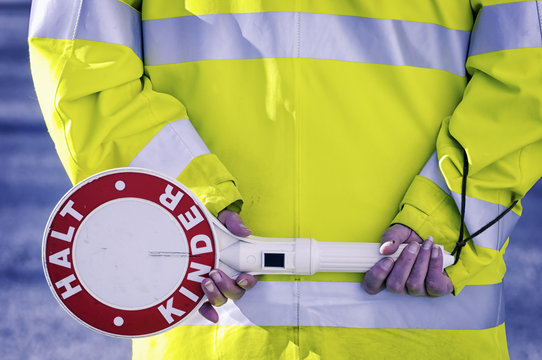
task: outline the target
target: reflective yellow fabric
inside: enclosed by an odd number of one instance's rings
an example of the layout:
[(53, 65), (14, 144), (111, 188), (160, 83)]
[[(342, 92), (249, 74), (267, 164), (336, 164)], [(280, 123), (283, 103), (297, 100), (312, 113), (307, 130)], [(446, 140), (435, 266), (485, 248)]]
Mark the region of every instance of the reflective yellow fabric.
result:
[[(461, 144), (467, 151), (469, 158), (469, 180), (467, 194), (473, 197), (508, 207), (513, 200), (520, 199), (531, 188), (541, 175), (540, 162), (542, 155), (542, 138), (541, 118), (542, 98), (540, 90), (542, 86), (542, 48), (531, 48), (504, 50), (482, 54), (470, 57), (467, 62), (467, 70), (473, 75), (463, 100), (447, 123), (444, 123), (437, 145), (442, 170), (449, 187), (455, 192), (460, 193), (463, 155), (457, 144)], [(518, 205), (514, 210), (519, 215), (522, 209)]]
[[(30, 43), (30, 53), (36, 88), (44, 116), (59, 151), (59, 155), (72, 181), (76, 183), (96, 172), (114, 167), (126, 166), (139, 151), (160, 129), (168, 121), (177, 120), (187, 117), (183, 105), (168, 95), (154, 92), (148, 78), (141, 79), (143, 72), (142, 63), (129, 48), (112, 44), (81, 40), (64, 40), (37, 38), (31, 38)], [(49, 66), (55, 70), (47, 75), (40, 67)]]
[[(467, 186), (467, 196), (507, 207), (515, 200), (521, 199), (542, 174), (540, 159), (542, 155), (542, 94), (542, 47), (524, 48), (493, 51), (470, 56), (466, 64), (468, 73), (472, 76), (461, 102), (451, 117), (444, 119), (437, 141), (437, 147), (440, 169), (449, 188), (456, 193), (461, 194), (463, 173), (463, 148), (468, 155), (469, 171)], [(401, 205), (402, 210), (393, 221), (409, 225), (421, 235), (438, 234), (442, 236), (439, 241), (449, 245), (456, 243), (459, 230), (459, 217), (453, 207), (451, 198), (424, 178), (416, 177)], [(500, 251), (479, 247), (470, 242), (463, 250), (459, 262), (446, 270), (452, 281), (456, 295), (466, 284), (500, 282), (506, 270), (502, 256), (504, 249)], [(484, 6), (513, 3), (509, 1), (474, 1), (473, 8), (478, 11)], [(520, 216), (522, 208), (519, 202), (512, 210)], [(531, 13), (534, 18), (536, 24), (537, 14)], [(467, 217), (477, 215), (466, 213)]]
[[(505, 329), (503, 325), (497, 327), (479, 331), (467, 330), (384, 329), (356, 329), (321, 327), (252, 327), (230, 326), (187, 326), (182, 329), (176, 328), (166, 334), (159, 335), (149, 339), (141, 339), (134, 341), (133, 360), (159, 359), (168, 360), (183, 359), (187, 360), (214, 359), (228, 360), (249, 359), (269, 359), (278, 360), (301, 359), (305, 360), (362, 359), (376, 360), (385, 359), (422, 359), (479, 360), (508, 359)], [(170, 346), (172, 342), (179, 346)]]
[[(355, 241), (376, 242), (392, 218), (411, 178), (417, 173), (433, 149), (441, 118), (453, 110), (460, 98), (465, 82), (464, 78), (437, 70), (382, 65), (306, 59), (253, 59), (208, 61), (146, 67), (159, 91), (170, 93), (185, 102), (192, 122), (212, 152), (218, 153), (226, 166), (238, 178), (238, 185), (245, 201), (242, 217), (256, 234), (264, 236), (313, 236), (322, 241)], [(359, 224), (350, 220), (354, 213), (356, 217), (372, 219), (363, 223), (361, 234)], [(408, 158), (396, 157), (398, 150), (411, 154)], [(353, 102), (348, 94), (356, 94)], [(360, 142), (358, 134), (366, 134)], [(220, 119), (212, 123), (206, 119)], [(213, 106), (207, 106), (210, 98)], [(336, 235), (340, 228), (340, 240)]]
[[(97, 172), (112, 168), (127, 166), (138, 153), (160, 130), (167, 123), (188, 117), (184, 106), (171, 95), (155, 91), (149, 78), (143, 75), (142, 61), (132, 50), (124, 46), (96, 41), (31, 38), (29, 42), (32, 72), (42, 112), (60, 158), (72, 182), (76, 183)], [(204, 203), (215, 215), (231, 203), (240, 201), (240, 195), (234, 184), (234, 179), (214, 155), (195, 158), (181, 178), (194, 189)]]
[(147, 20), (196, 15), (234, 13), (267, 12), (304, 12), (355, 16), (373, 18), (402, 20), (433, 23), (449, 28), (469, 31), (472, 27), (473, 22), (471, 16), (465, 16), (466, 12), (471, 10), (468, 1), (456, 1), (438, 0), (429, 2), (425, 0), (413, 0), (406, 2), (400, 0), (362, 1), (290, 0), (233, 1), (209, 0), (188, 0), (172, 2), (165, 0), (159, 0), (149, 4), (144, 4), (143, 19)]
[[(542, 98), (540, 90), (542, 86), (542, 48), (528, 48), (492, 52), (470, 57), (466, 65), (472, 77), (463, 99), (451, 118), (444, 121), (437, 142), (437, 148), (442, 172), (450, 189), (461, 194), (463, 163), (462, 147), (466, 149), (469, 160), (468, 196), (507, 207), (515, 200), (520, 200), (541, 176), (542, 138), (541, 122), (542, 114)], [(457, 294), (474, 276), (485, 278), (489, 283), (499, 281), (505, 271), (506, 267), (499, 251), (481, 248), (470, 243), (462, 251), (460, 262), (446, 271), (454, 283), (454, 290)], [(433, 223), (443, 222), (444, 213), (435, 212)], [(423, 202), (425, 190), (416, 191), (417, 202)], [(451, 242), (458, 240), (451, 231), (444, 241)], [(497, 265), (497, 272), (489, 272), (489, 264)], [(520, 203), (512, 211), (521, 215)], [(402, 219), (401, 223), (410, 224), (410, 219)], [(459, 230), (459, 223), (455, 220), (455, 226)]]
[[(444, 120), (437, 142), (437, 148), (442, 172), (450, 189), (461, 194), (463, 163), (463, 147), (467, 150), (469, 161), (468, 196), (508, 207), (515, 199), (521, 199), (532, 185), (540, 178), (541, 169), (539, 160), (542, 156), (541, 106), (542, 70), (540, 66), (542, 59), (542, 48), (528, 48), (492, 52), (470, 57), (467, 63), (467, 69), (473, 75), (462, 101), (451, 118)], [(393, 221), (409, 225), (421, 235), (438, 234), (450, 251), (456, 241), (459, 227), (459, 217), (454, 208), (452, 199), (427, 179), (417, 176), (402, 202), (402, 210)], [(488, 283), (500, 282), (506, 269), (501, 252), (476, 246), (471, 242), (463, 249), (459, 263), (449, 268), (447, 272), (454, 284), (454, 292), (458, 293), (474, 277)], [(519, 203), (512, 211), (521, 214), (521, 207)]]
[(236, 204), (236, 209), (240, 211), (241, 204), (235, 202), (241, 202), (241, 196), (235, 185), (235, 181), (227, 170), (215, 154), (207, 154), (198, 157), (191, 161), (179, 176), (178, 180), (192, 191), (205, 205), (210, 212), (215, 216), (222, 210), (229, 205)]

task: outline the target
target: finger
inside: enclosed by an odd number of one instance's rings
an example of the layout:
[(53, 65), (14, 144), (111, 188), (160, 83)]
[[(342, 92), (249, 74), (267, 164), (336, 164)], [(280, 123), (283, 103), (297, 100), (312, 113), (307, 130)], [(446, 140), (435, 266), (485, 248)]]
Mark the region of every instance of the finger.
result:
[(408, 239), (409, 235), (412, 230), (405, 226), (398, 224), (394, 224), (389, 228), (385, 231), (381, 238), (381, 242), (380, 253), (384, 255), (390, 255), (394, 253), (398, 249), (399, 245)]
[(210, 303), (214, 306), (220, 306), (227, 302), (227, 298), (220, 292), (217, 286), (212, 279), (208, 278), (202, 281), (202, 288)]
[(390, 255), (396, 252), (398, 248), (402, 243), (415, 242), (421, 243), (422, 241), (420, 237), (412, 230), (406, 226), (399, 224), (394, 224), (389, 228), (385, 231), (381, 239), (380, 253), (384, 255)]
[(250, 289), (255, 286), (258, 280), (258, 277), (249, 274), (243, 273), (235, 280), (236, 284), (243, 289), (247, 290)]
[[(219, 293), (225, 297), (230, 299), (237, 300), (241, 298), (244, 294), (245, 290), (237, 285), (234, 281), (223, 272), (217, 269), (213, 269), (209, 274), (211, 279), (218, 289)], [(214, 303), (213, 303), (213, 305), (220, 306)]]
[(423, 244), (420, 249), (412, 269), (406, 283), (406, 286), (408, 294), (414, 296), (428, 296), (425, 287), (425, 282), (428, 270), (433, 242), (430, 236)]
[(406, 243), (416, 242), (417, 243), (421, 245), (424, 241), (415, 231), (411, 230), (409, 237), (405, 242)]
[(442, 296), (448, 294), (452, 291), (453, 287), (451, 280), (448, 277), (443, 271), (443, 260), (442, 249), (439, 247), (433, 247), (430, 260), (428, 272), (426, 280), (426, 290), (429, 295), (435, 297)]
[(366, 273), (362, 283), (362, 288), (369, 294), (373, 295), (378, 293), (385, 288), (385, 281), (390, 272), (394, 265), (393, 259), (389, 258), (384, 258), (380, 260)]
[(399, 294), (407, 294), (406, 286), (406, 282), (410, 274), (419, 251), (420, 247), (419, 243), (411, 243), (405, 248), (397, 260), (391, 272), (386, 281), (386, 288), (391, 292)]
[(208, 320), (214, 323), (217, 323), (219, 319), (217, 311), (215, 310), (211, 304), (207, 301), (201, 306), (199, 310), (198, 310), (201, 315)]
[(229, 210), (222, 210), (218, 215), (218, 219), (221, 223), (225, 225), (227, 229), (235, 235), (245, 237), (251, 234), (251, 230), (248, 229), (242, 220), (240, 216), (236, 212)]

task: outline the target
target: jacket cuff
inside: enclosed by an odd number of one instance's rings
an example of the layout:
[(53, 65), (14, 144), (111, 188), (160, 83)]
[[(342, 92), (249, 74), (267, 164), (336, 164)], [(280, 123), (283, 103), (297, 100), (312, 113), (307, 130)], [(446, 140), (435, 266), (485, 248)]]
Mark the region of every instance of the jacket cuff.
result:
[(396, 217), (393, 219), (392, 223), (399, 223), (407, 226), (414, 230), (418, 235), (424, 239), (431, 235), (434, 239), (436, 243), (443, 245), (447, 251), (452, 251), (456, 243), (460, 225), (460, 216), (453, 198), (443, 191), (440, 187), (430, 180), (422, 176), (417, 175), (407, 191), (400, 205), (400, 210)]
[[(460, 216), (453, 198), (432, 181), (425, 177), (419, 175), (414, 178), (401, 203), (399, 212), (393, 220), (392, 224), (398, 223), (409, 227), (413, 230), (423, 239), (431, 235), (434, 239), (435, 243), (443, 245), (446, 250), (450, 252), (454, 249), (459, 232), (460, 224)], [(469, 275), (461, 261), (456, 264), (448, 267), (446, 271), (454, 286), (454, 294), (457, 295), (464, 286), (469, 277)]]
[(460, 260), (457, 263), (453, 265), (446, 268), (445, 271), (448, 276), (452, 281), (453, 289), (452, 293), (457, 296), (461, 291), (467, 284), (470, 280), (471, 276), (467, 270), (460, 258)]
[(210, 153), (199, 156), (193, 159), (178, 177), (177, 179), (191, 190), (202, 202), (211, 213), (216, 217), (219, 212), (227, 208), (240, 213), (243, 201), (241, 195), (236, 186), (236, 180), (225, 167), (215, 154)]

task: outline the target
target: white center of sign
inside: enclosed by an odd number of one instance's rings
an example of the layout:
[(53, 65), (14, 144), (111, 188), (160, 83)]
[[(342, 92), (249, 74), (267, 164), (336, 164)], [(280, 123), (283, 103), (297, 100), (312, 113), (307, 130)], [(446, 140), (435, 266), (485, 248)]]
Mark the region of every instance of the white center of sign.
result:
[(82, 284), (90, 294), (103, 303), (116, 308), (127, 310), (138, 310), (159, 304), (168, 298), (179, 286), (187, 270), (188, 258), (188, 243), (182, 227), (171, 214), (159, 205), (147, 200), (132, 198), (124, 198), (105, 203), (89, 214), (81, 224), (74, 239), (73, 260), (75, 271)]

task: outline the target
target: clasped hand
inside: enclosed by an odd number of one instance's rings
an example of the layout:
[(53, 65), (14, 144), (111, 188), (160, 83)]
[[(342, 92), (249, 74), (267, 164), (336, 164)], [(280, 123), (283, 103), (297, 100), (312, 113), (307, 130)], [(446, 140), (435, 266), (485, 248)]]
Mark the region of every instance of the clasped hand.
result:
[[(218, 269), (213, 269), (210, 273), (210, 278), (205, 279), (202, 283), (202, 288), (208, 300), (199, 308), (199, 313), (208, 320), (215, 323), (218, 322), (219, 317), (215, 308), (226, 303), (228, 299), (238, 300), (244, 295), (245, 291), (253, 287), (257, 281), (257, 276), (246, 274), (241, 274), (234, 280)], [(251, 231), (247, 228), (238, 214), (229, 210), (222, 210), (218, 216), (218, 220), (232, 233), (237, 236), (245, 237), (251, 234)]]
[(395, 263), (391, 258), (384, 258), (378, 261), (365, 275), (362, 287), (369, 294), (376, 294), (385, 289), (397, 294), (406, 294), (414, 296), (429, 296), (436, 297), (449, 294), (453, 288), (451, 281), (442, 269), (443, 263), (443, 256), (441, 248), (434, 246), (433, 241), (429, 239), (424, 241), (411, 229), (403, 225), (395, 224), (382, 235), (380, 252), (384, 255), (392, 255), (403, 242), (408, 244)]

